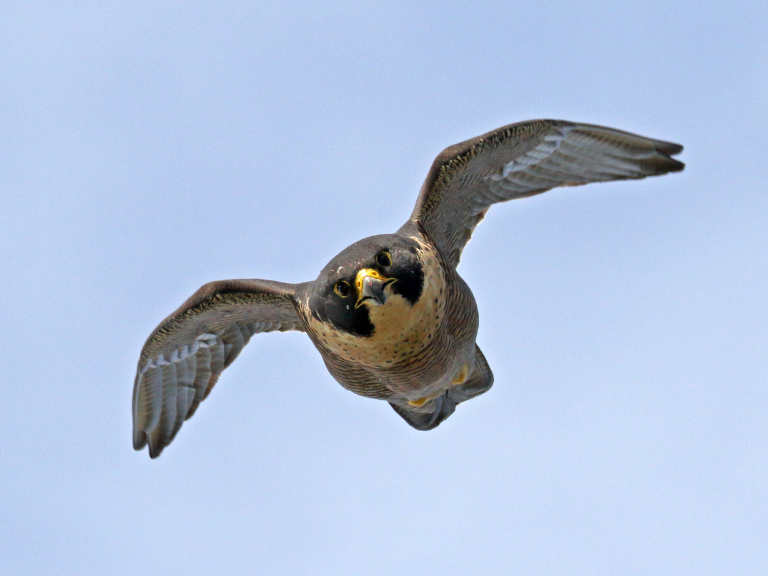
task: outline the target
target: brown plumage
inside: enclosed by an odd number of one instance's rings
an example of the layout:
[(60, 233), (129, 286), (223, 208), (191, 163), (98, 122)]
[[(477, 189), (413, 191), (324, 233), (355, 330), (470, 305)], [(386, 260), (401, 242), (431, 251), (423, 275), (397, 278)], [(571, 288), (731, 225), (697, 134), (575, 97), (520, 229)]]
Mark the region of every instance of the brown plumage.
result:
[(491, 204), (534, 195), (559, 186), (572, 186), (601, 181), (642, 178), (682, 170), (685, 165), (670, 157), (682, 151), (682, 146), (599, 126), (551, 120), (537, 120), (510, 125), (445, 149), (435, 160), (418, 197), (412, 216), (396, 233), (362, 239), (338, 254), (320, 273), (315, 281), (296, 285), (262, 280), (233, 280), (208, 283), (158, 326), (144, 345), (139, 361), (133, 393), (134, 447), (138, 450), (149, 444), (150, 457), (157, 457), (210, 391), (223, 370), (235, 359), (252, 335), (264, 331), (304, 330), (321, 354), (330, 373), (342, 386), (361, 395), (388, 401), (411, 426), (424, 431), (436, 427), (454, 411), (456, 405), (488, 390), (494, 381), (489, 366), (476, 344), (479, 312), (471, 291), (456, 270), (464, 247)]

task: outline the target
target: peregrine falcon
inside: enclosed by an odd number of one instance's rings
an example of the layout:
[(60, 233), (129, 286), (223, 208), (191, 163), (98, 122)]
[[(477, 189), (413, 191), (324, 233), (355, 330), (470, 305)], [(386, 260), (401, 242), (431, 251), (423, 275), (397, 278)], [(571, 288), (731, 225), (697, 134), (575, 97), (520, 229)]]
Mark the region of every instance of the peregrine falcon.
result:
[(684, 164), (671, 157), (683, 151), (683, 146), (601, 126), (556, 120), (535, 120), (509, 125), (445, 149), (434, 161), (407, 222), (395, 233), (366, 237), (343, 250), (324, 267), (314, 281), (296, 284), (254, 279), (216, 281), (203, 286), (154, 330), (140, 353), (133, 393), (133, 446), (137, 451), (148, 445), (150, 457), (156, 458), (205, 399), (225, 368), (232, 363), (255, 333), (294, 330), (306, 332), (332, 375), (344, 388), (363, 396), (384, 400), (410, 425), (419, 430), (432, 430), (453, 413), (457, 405), (489, 390), (494, 376), (476, 341), (479, 313), (473, 294), (456, 270), (464, 247), (492, 204), (539, 194), (556, 187), (626, 179), (639, 179), (683, 170)]

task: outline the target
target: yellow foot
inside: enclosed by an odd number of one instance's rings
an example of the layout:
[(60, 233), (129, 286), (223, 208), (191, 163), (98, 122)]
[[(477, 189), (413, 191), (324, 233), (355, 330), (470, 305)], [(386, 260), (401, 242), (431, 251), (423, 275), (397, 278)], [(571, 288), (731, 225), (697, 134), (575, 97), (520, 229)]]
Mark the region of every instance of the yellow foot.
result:
[(411, 401), (407, 401), (409, 405), (415, 407), (420, 407), (424, 405), (429, 399), (430, 401), (430, 397), (425, 397), (415, 400)]
[[(464, 383), (467, 379), (469, 372), (469, 368), (468, 364), (465, 364), (451, 381), (451, 385), (459, 385)], [(435, 395), (423, 397), (415, 400), (411, 400), (406, 403), (413, 407), (420, 407), (425, 405), (429, 401), (440, 395), (439, 393)]]
[(466, 363), (461, 369), (457, 375), (452, 380), (451, 384), (456, 385), (462, 384), (466, 381), (469, 372), (469, 368)]

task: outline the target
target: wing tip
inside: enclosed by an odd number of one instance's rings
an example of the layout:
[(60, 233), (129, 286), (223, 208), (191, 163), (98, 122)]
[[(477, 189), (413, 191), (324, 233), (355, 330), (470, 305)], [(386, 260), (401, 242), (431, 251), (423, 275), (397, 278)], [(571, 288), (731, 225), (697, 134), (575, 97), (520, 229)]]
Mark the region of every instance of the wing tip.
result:
[(143, 449), (147, 444), (147, 438), (146, 434), (142, 431), (137, 431), (139, 432), (134, 432), (133, 441), (133, 446), (134, 450), (139, 451)]
[(150, 435), (144, 431), (139, 431), (134, 434), (133, 443), (133, 447), (135, 451), (141, 451), (146, 447), (148, 448), (148, 452), (151, 459), (155, 459), (159, 457), (162, 452), (167, 445), (161, 442), (157, 445), (153, 444)]
[(663, 159), (663, 165), (659, 167), (662, 169), (661, 174), (672, 172), (679, 172), (685, 170), (685, 164), (678, 159), (671, 157), (682, 152), (684, 148), (682, 145), (669, 142), (663, 142), (659, 141), (653, 146), (659, 156)]
[(154, 460), (160, 456), (164, 449), (169, 443), (162, 440), (153, 442), (152, 439), (152, 435), (148, 435), (148, 450), (150, 458)]
[(657, 151), (661, 153), (669, 156), (673, 156), (679, 154), (684, 150), (684, 146), (676, 143), (663, 141), (656, 141), (654, 146)]
[(670, 159), (669, 162), (669, 172), (679, 172), (684, 170), (686, 165), (682, 162), (679, 161), (675, 159)]

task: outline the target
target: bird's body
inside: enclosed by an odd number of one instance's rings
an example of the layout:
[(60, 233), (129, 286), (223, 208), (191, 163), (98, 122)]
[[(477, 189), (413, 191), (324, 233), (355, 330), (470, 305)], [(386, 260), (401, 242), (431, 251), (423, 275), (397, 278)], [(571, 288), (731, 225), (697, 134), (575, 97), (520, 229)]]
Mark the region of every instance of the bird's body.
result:
[[(342, 386), (360, 395), (386, 400), (400, 409), (429, 416), (418, 428), (433, 427), (439, 423), (431, 416), (435, 411), (435, 405), (448, 400), (438, 400), (442, 394), (465, 382), (470, 375), (469, 369), (474, 366), (478, 323), (477, 306), (471, 291), (452, 265), (445, 260), (428, 239), (414, 226), (393, 235), (378, 236), (364, 239), (351, 246), (352, 251), (374, 256), (384, 251), (391, 253), (394, 246), (406, 246), (405, 250), (412, 250), (418, 265), (413, 294), (397, 294), (397, 282), (392, 284), (385, 305), (361, 306), (357, 310), (360, 315), (368, 318), (373, 328), (370, 332), (338, 329), (311, 300), (323, 292), (315, 289), (315, 283), (303, 285), (297, 290), (298, 310), (311, 339), (320, 352), (329, 371)], [(324, 285), (333, 285), (345, 277), (347, 267), (352, 274), (373, 264), (364, 260), (357, 261), (346, 251), (333, 260), (319, 277)], [(352, 262), (346, 266), (336, 262)], [(443, 411), (453, 408), (446, 405)]]
[(134, 446), (137, 450), (149, 443), (150, 455), (156, 458), (207, 395), (226, 366), (233, 361), (254, 333), (276, 330), (302, 330), (308, 334), (334, 378), (347, 389), (363, 396), (385, 400), (414, 428), (426, 430), (436, 427), (454, 411), (456, 405), (488, 390), (494, 381), (491, 371), (477, 344), (478, 308), (471, 291), (456, 270), (462, 249), (491, 204), (540, 193), (557, 186), (649, 176), (682, 170), (683, 164), (670, 157), (683, 147), (603, 127), (559, 121), (543, 120), (514, 124), (446, 149), (435, 161), (421, 191), (413, 215), (396, 233), (365, 238), (345, 249), (326, 265), (315, 281), (294, 285), (261, 280), (220, 281), (205, 285), (157, 328), (142, 349), (134, 389)]

